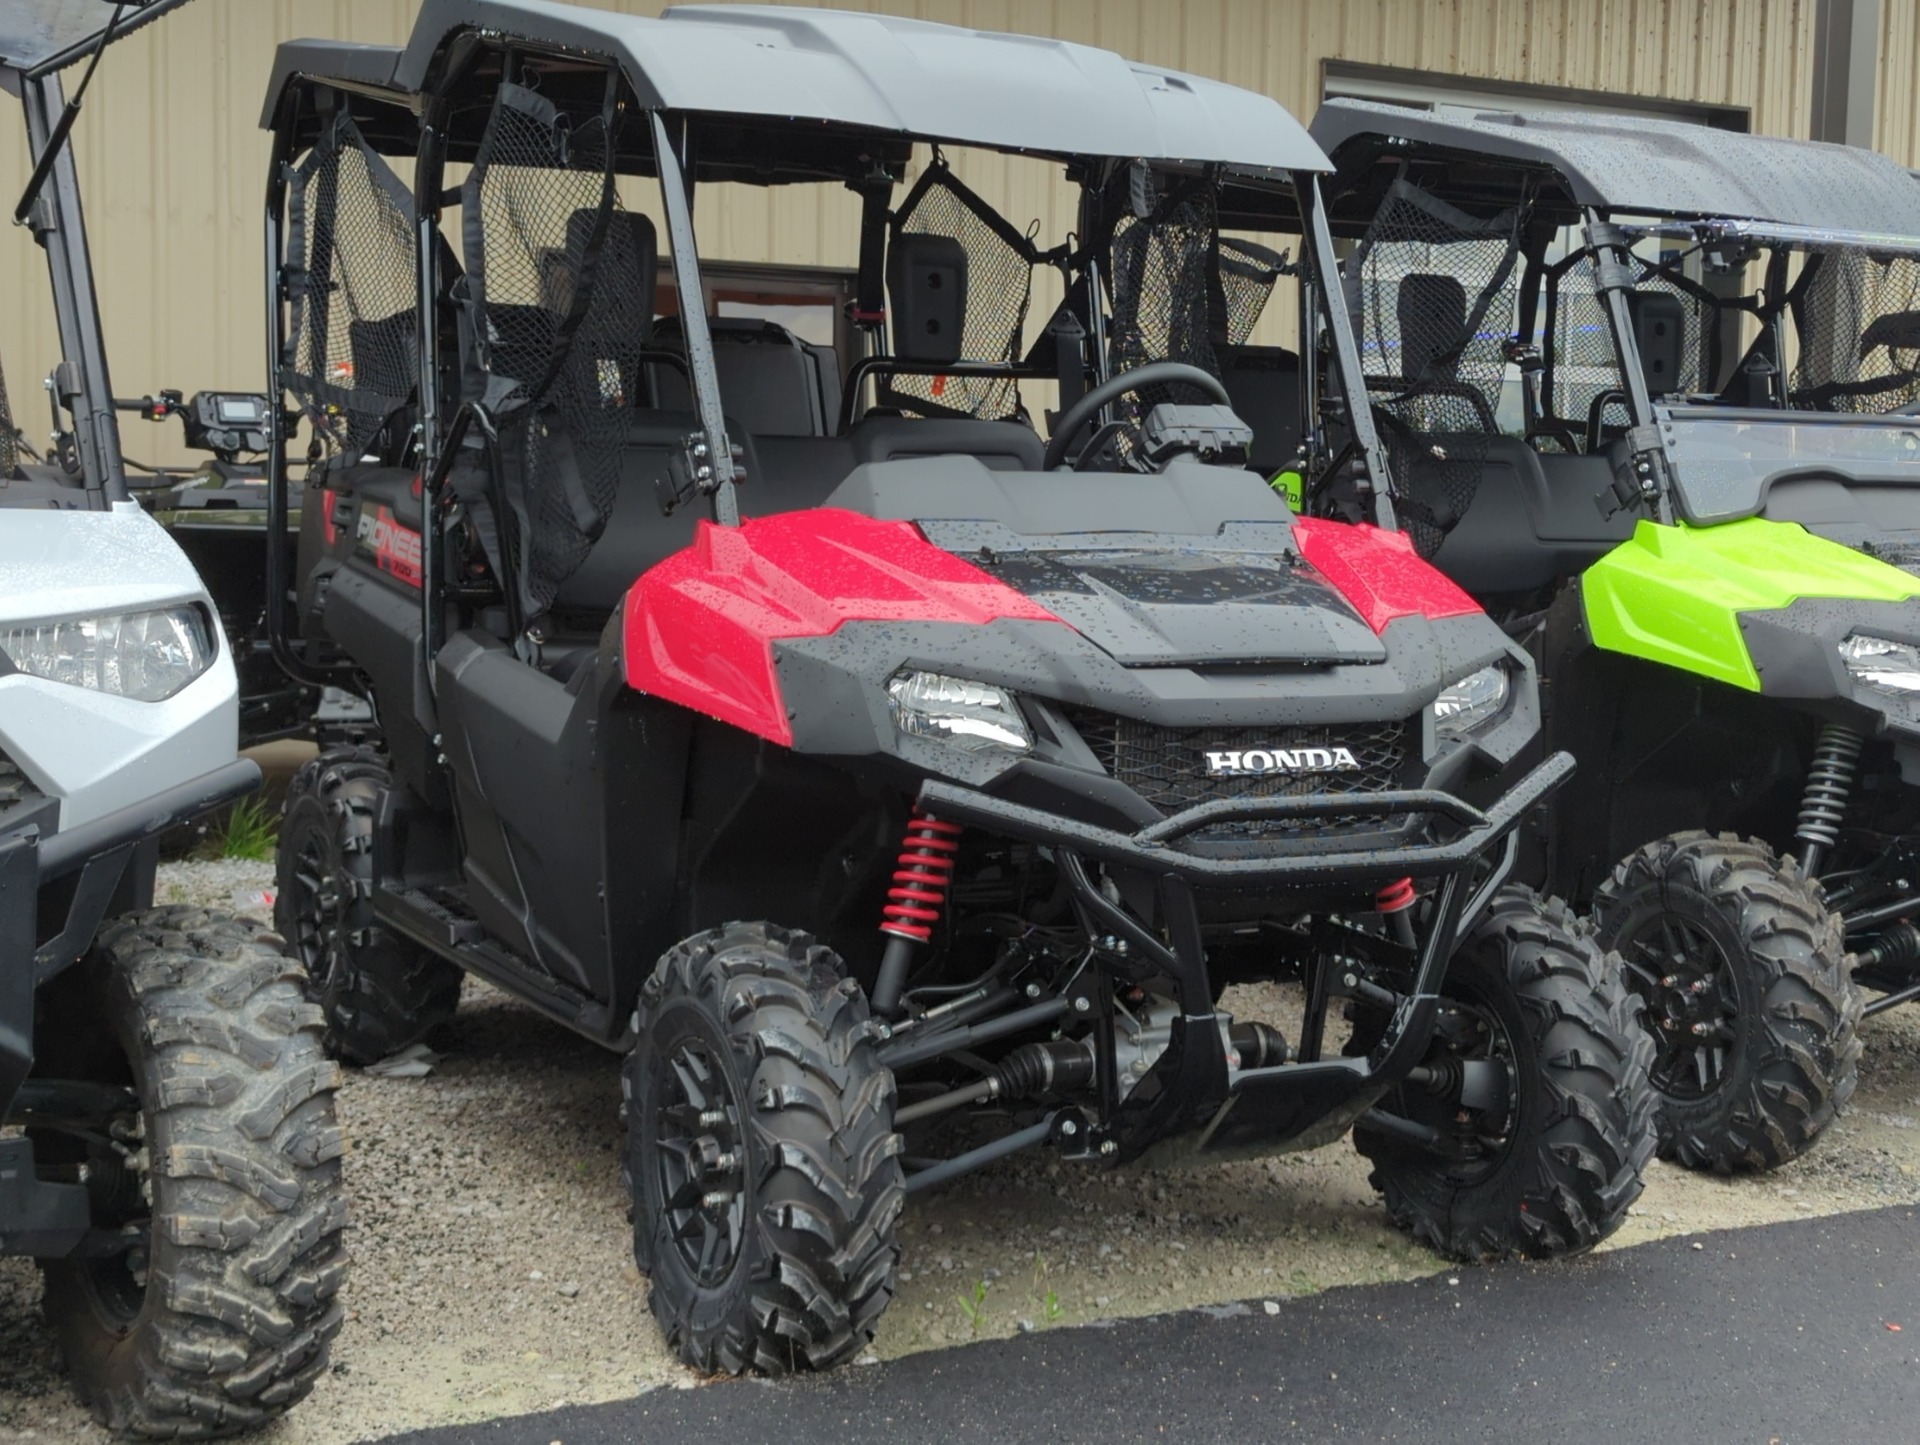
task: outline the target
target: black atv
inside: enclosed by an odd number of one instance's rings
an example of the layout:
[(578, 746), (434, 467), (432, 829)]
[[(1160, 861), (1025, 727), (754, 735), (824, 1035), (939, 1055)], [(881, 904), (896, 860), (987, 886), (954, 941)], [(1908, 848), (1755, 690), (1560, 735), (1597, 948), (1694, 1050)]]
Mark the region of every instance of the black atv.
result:
[(97, 62), (112, 39), (177, 7), (175, 0), (111, 7), (0, 1), (0, 87), (22, 100), (35, 173), (20, 209), (49, 266), (62, 354), (48, 387), (55, 400), (56, 443), (44, 457), (27, 451), (0, 396), (0, 1254), (36, 1257), (44, 1273), (44, 1308), (79, 1394), (108, 1428), (163, 1438), (212, 1438), (268, 1423), (302, 1400), (324, 1369), (343, 1316), (343, 1135), (333, 1110), (339, 1067), (323, 1053), (321, 1012), (305, 997), (302, 972), (263, 926), (198, 907), (153, 907), (161, 833), (240, 799), (260, 785), (259, 768), (235, 756), (238, 704), (234, 662), (209, 594), (184, 553), (132, 499), (122, 459), (61, 76), (71, 64)]
[[(653, 21), (548, 5), (432, 0), (404, 51), (308, 42), (283, 47), (270, 93), (278, 380), (334, 448), (307, 471), (300, 574), (267, 589), (299, 600), (287, 647), (310, 678), (364, 688), (378, 705), (379, 745), (327, 751), (295, 783), (280, 840), (279, 923), (310, 969), (338, 1053), (365, 1062), (417, 1040), (451, 1013), (466, 970), (621, 1052), (635, 1251), (673, 1349), (700, 1369), (829, 1367), (864, 1346), (893, 1292), (904, 1198), (1031, 1147), (1099, 1165), (1231, 1159), (1357, 1137), (1396, 1221), (1450, 1256), (1552, 1256), (1586, 1249), (1619, 1225), (1653, 1145), (1648, 1039), (1616, 967), (1560, 905), (1508, 884), (1518, 824), (1571, 770), (1566, 757), (1515, 767), (1538, 725), (1528, 658), (1393, 530), (1389, 474), (1363, 407), (1316, 184), (1324, 156), (1265, 98), (1074, 46), (821, 11), (682, 10)], [(843, 377), (776, 318), (709, 317), (690, 211), (734, 185), (848, 201), (862, 353)], [(1048, 249), (963, 183), (964, 148), (1021, 155), (1077, 201), (1074, 237)], [(1220, 1011), (1228, 983), (1281, 977), (1305, 983), (1300, 1036)], [(1270, 291), (1303, 274), (1311, 295), (1299, 352), (1249, 342)], [(1259, 471), (1275, 461), (1336, 489), (1356, 519), (1298, 516)], [(1266, 222), (1295, 235), (1300, 261), (1222, 235)], [(1284, 421), (1258, 435), (1237, 414), (1239, 393), (1276, 398)], [(1043, 268), (1065, 297), (1034, 338), (1025, 320)], [(1030, 424), (1022, 393), (1058, 387), (1047, 441)], [(270, 505), (283, 509), (289, 457), (275, 438)], [(1321, 406), (1346, 417), (1337, 451), (1314, 420)]]
[(1324, 106), (1313, 129), (1339, 163), (1330, 203), (1336, 229), (1355, 239), (1344, 285), (1369, 363), (1368, 383), (1421, 548), (1530, 648), (1542, 673), (1547, 745), (1571, 749), (1581, 763), (1522, 875), (1593, 909), (1602, 942), (1618, 949), (1655, 1028), (1664, 1151), (1684, 1164), (1725, 1172), (1775, 1167), (1808, 1149), (1855, 1089), (1861, 1017), (1920, 997), (1920, 566), (1920, 185), (1884, 155), (1632, 117), (1530, 113), (1438, 117), (1344, 100)]

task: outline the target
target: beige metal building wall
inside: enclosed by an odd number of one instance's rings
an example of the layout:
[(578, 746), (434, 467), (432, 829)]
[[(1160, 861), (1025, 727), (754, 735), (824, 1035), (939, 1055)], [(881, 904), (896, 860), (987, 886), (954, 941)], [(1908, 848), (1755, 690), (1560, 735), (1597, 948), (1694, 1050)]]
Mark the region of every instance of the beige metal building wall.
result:
[[(842, 4), (988, 28), (1059, 35), (1267, 91), (1305, 119), (1319, 101), (1322, 62), (1333, 59), (1496, 81), (1541, 84), (1747, 108), (1756, 131), (1805, 135), (1810, 122), (1813, 0), (839, 0)], [(166, 386), (252, 388), (262, 385), (260, 211), (266, 146), (256, 122), (273, 45), (300, 34), (398, 44), (408, 30), (416, 0), (198, 0), (115, 49), (77, 132), (116, 387), (125, 396)], [(735, 259), (846, 262), (852, 255), (850, 210), (794, 197), (750, 196), (702, 211), (703, 245)], [(18, 229), (0, 227), (0, 354), (30, 439), (43, 434), (37, 383), (56, 355), (40, 256)], [(1920, 0), (1884, 0), (1880, 145), (1907, 164), (1920, 164)], [(1068, 222), (1064, 198), (1017, 163), (973, 169), (968, 175), (1007, 215), (1061, 230)], [(27, 158), (16, 106), (0, 112), (0, 197), (18, 193)], [(178, 460), (171, 429), (163, 436), (134, 427), (127, 436), (131, 455)], [(607, 9), (657, 14), (657, 0), (598, 0)]]

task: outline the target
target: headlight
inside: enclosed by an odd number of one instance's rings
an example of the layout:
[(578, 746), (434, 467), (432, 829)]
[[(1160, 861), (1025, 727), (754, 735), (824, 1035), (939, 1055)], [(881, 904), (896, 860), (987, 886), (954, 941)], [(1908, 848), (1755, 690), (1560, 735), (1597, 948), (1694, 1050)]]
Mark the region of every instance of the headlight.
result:
[(1013, 697), (1001, 687), (929, 672), (914, 672), (897, 675), (887, 685), (895, 726), (904, 735), (948, 742), (972, 751), (1000, 750), (1024, 753), (1032, 748), (1032, 734)]
[(212, 638), (202, 610), (194, 605), (145, 612), (0, 626), (0, 651), (21, 673), (144, 702), (156, 702), (174, 695), (207, 670), (213, 658)]
[(1920, 649), (1913, 645), (1870, 636), (1857, 635), (1848, 638), (1839, 645), (1839, 652), (1851, 677), (1877, 691), (1896, 697), (1912, 697), (1920, 693)]
[(1463, 677), (1443, 689), (1432, 705), (1437, 733), (1441, 738), (1459, 738), (1467, 736), (1506, 707), (1510, 686), (1506, 669), (1496, 663)]

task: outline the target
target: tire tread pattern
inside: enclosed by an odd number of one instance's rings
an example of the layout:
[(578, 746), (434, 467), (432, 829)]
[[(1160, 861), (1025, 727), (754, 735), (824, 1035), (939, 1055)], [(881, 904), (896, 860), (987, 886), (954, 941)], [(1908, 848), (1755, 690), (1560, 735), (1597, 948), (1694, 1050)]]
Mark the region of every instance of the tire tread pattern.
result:
[(392, 784), (387, 762), (377, 750), (363, 745), (326, 750), (301, 768), (288, 788), (277, 862), (276, 925), (289, 939), (299, 936), (292, 913), (300, 894), (289, 886), (305, 828), (328, 828), (357, 890), (346, 937), (335, 942), (345, 953), (344, 968), (329, 971), (322, 960), (311, 960), (313, 997), (325, 1011), (329, 1052), (359, 1066), (380, 1061), (416, 1043), (456, 1012), (463, 976), (457, 966), (402, 938), (375, 922), (372, 897), (375, 820), (382, 793)]
[(1745, 1038), (1758, 1047), (1736, 1060), (1733, 1088), (1717, 1092), (1709, 1110), (1684, 1110), (1663, 1099), (1660, 1155), (1690, 1168), (1724, 1174), (1772, 1170), (1805, 1152), (1847, 1104), (1857, 1086), (1863, 997), (1851, 977), (1841, 920), (1828, 909), (1816, 883), (1760, 841), (1690, 829), (1650, 843), (1621, 862), (1595, 893), (1594, 916), (1603, 941), (1615, 935), (1634, 899), (1652, 893), (1665, 897), (1676, 882), (1705, 896), (1747, 943), (1744, 960), (1763, 1006)]
[(1641, 1021), (1643, 1004), (1623, 982), (1617, 957), (1605, 954), (1561, 901), (1510, 885), (1496, 895), (1483, 918), (1460, 944), (1449, 970), (1473, 969), (1491, 988), (1506, 988), (1519, 1010), (1537, 1066), (1535, 1078), (1519, 1082), (1539, 1105), (1501, 1168), (1482, 1181), (1460, 1185), (1424, 1156), (1396, 1149), (1379, 1134), (1357, 1129), (1356, 1145), (1375, 1165), (1371, 1178), (1396, 1226), (1444, 1256), (1468, 1261), (1557, 1258), (1586, 1251), (1616, 1231), (1640, 1193), (1656, 1143), (1656, 1098), (1646, 1079), (1655, 1048)]
[[(154, 1211), (145, 1309), (125, 1337), (114, 1337), (96, 1316), (68, 1262), (48, 1261), (47, 1305), (81, 1394), (100, 1422), (114, 1431), (155, 1438), (211, 1438), (259, 1428), (302, 1399), (325, 1368), (343, 1317), (338, 1296), (349, 1262), (341, 1237), (348, 1220), (338, 1162), (345, 1146), (333, 1103), (339, 1068), (325, 1057), (319, 1013), (303, 1000), (304, 974), (262, 925), (191, 907), (166, 907), (116, 920), (95, 944), (108, 1008), (133, 1062), (142, 1100)], [(216, 1091), (201, 1086), (211, 1076), (224, 1081)]]
[(644, 1054), (651, 1027), (668, 999), (695, 1000), (721, 1026), (748, 1083), (748, 1146), (760, 1209), (748, 1223), (746, 1253), (735, 1276), (743, 1282), (723, 1311), (696, 1307), (698, 1292), (674, 1260), (654, 1258), (659, 1222), (647, 1220), (635, 1171), (643, 1167), (631, 1142), (623, 1175), (635, 1204), (635, 1259), (652, 1277), (651, 1304), (671, 1350), (696, 1370), (728, 1374), (827, 1369), (850, 1358), (871, 1341), (894, 1291), (900, 1251), (894, 1230), (904, 1202), (899, 1136), (893, 1132), (894, 1079), (873, 1055), (876, 1032), (857, 984), (843, 977), (838, 958), (806, 934), (762, 924), (733, 923), (690, 938), (665, 954), (643, 988), (633, 1023), (637, 1046), (622, 1078), (630, 1141), (637, 1138), (632, 1111), (643, 1107)]

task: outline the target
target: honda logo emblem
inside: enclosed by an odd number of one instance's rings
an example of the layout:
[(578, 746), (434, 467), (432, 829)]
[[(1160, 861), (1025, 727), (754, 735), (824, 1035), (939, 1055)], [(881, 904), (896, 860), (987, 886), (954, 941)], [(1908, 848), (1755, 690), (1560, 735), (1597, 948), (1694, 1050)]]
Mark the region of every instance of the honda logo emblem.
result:
[(1360, 769), (1361, 765), (1349, 749), (1342, 746), (1323, 747), (1258, 749), (1205, 752), (1207, 771), (1210, 776), (1221, 777), (1259, 776), (1288, 773), (1311, 773)]

